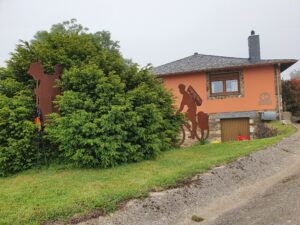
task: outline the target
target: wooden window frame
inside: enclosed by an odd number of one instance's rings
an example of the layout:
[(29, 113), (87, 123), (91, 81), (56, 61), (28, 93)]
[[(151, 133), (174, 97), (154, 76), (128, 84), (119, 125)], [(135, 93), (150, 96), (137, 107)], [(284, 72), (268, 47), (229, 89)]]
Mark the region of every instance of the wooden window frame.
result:
[[(221, 72), (223, 73), (218, 73), (210, 74), (209, 76), (210, 94), (212, 96), (219, 96), (236, 95), (240, 95), (241, 93), (241, 89), (240, 85), (241, 85), (240, 77), (240, 73), (238, 72)], [(229, 80), (237, 80), (238, 82), (238, 91), (228, 92), (226, 90), (226, 81)], [(212, 92), (212, 82), (214, 82), (215, 81), (222, 81), (223, 83), (223, 92), (215, 93)]]

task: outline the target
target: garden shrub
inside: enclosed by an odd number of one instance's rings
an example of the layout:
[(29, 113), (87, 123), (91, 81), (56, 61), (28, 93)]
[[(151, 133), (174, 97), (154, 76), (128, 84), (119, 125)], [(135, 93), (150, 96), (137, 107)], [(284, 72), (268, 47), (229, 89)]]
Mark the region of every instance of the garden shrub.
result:
[(34, 103), (32, 100), (32, 92), (29, 90), (21, 90), (26, 88), (22, 84), (11, 78), (4, 78), (0, 79), (0, 176), (14, 173), (31, 167), (36, 163), (37, 152), (35, 127), (31, 117), (33, 115)]
[(95, 65), (89, 65), (79, 68), (72, 68), (64, 73), (61, 86), (64, 91), (63, 95), (59, 97), (57, 103), (60, 110), (60, 115), (53, 115), (51, 123), (47, 126), (46, 130), (49, 140), (53, 141), (58, 147), (60, 153), (60, 157), (69, 160), (79, 166), (92, 167), (107, 167), (127, 162), (138, 161), (155, 157), (161, 151), (170, 148), (171, 139), (176, 133), (178, 125), (169, 123), (174, 116), (174, 111), (169, 104), (169, 110), (163, 109), (162, 105), (166, 105), (166, 100), (171, 103), (169, 95), (165, 92), (163, 87), (158, 80), (153, 79), (149, 73), (144, 71), (136, 72), (140, 73), (137, 77), (141, 76), (149, 80), (148, 82), (139, 82), (136, 87), (127, 88), (126, 79), (122, 80), (118, 75), (111, 73), (107, 75)]
[[(137, 64), (123, 58), (119, 50), (118, 42), (112, 41), (109, 32), (105, 31), (90, 33), (74, 20), (53, 25), (50, 31), (39, 31), (31, 42), (21, 41), (7, 63), (7, 68), (0, 70), (1, 85), (0, 90), (1, 97), (0, 122), (1, 133), (0, 146), (0, 174), (6, 174), (5, 170), (15, 172), (32, 167), (36, 159), (37, 143), (36, 133), (33, 123), (35, 109), (34, 82), (27, 73), (30, 63), (38, 61), (42, 63), (47, 74), (53, 74), (54, 65), (61, 64), (65, 69), (59, 85), (63, 92), (55, 101), (60, 110), (60, 114), (52, 114), (46, 126), (46, 140), (51, 148), (51, 159), (66, 162), (70, 162), (77, 166), (90, 167), (108, 167), (123, 163), (153, 158), (161, 151), (169, 149), (179, 129), (181, 122), (181, 116), (176, 116), (171, 94), (166, 91), (162, 83), (150, 73), (149, 68), (140, 69)], [(1, 79), (1, 74), (5, 72), (6, 76)]]
[(268, 126), (264, 123), (259, 123), (256, 127), (254, 134), (255, 138), (261, 139), (259, 138), (265, 138), (272, 137), (278, 135), (278, 130), (276, 128), (269, 126)]

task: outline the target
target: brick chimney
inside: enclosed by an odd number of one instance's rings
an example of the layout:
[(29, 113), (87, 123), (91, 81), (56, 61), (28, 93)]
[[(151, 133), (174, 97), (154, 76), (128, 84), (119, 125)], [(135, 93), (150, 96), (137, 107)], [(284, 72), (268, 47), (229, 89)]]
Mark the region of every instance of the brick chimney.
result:
[(252, 29), (251, 34), (248, 38), (249, 55), (249, 60), (252, 61), (257, 61), (261, 60), (260, 53), (260, 46), (259, 35), (256, 35), (254, 29), (253, 31)]

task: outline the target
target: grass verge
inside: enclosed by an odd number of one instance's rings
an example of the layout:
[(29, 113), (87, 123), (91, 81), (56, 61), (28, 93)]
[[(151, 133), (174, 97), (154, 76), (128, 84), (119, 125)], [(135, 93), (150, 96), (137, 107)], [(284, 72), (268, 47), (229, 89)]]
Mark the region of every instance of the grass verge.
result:
[(107, 212), (115, 210), (121, 202), (131, 198), (137, 198), (147, 196), (148, 190), (161, 190), (170, 187), (175, 186), (178, 182), (191, 177), (197, 173), (201, 173), (215, 166), (221, 165), (229, 162), (258, 150), (274, 144), (283, 138), (294, 133), (296, 129), (291, 126), (283, 126), (278, 122), (271, 124), (280, 131), (280, 135), (271, 138), (240, 142), (231, 142), (219, 144), (195, 145), (187, 148), (179, 149), (162, 153), (157, 159), (143, 162), (119, 166), (114, 168), (106, 169), (83, 169), (65, 168), (61, 166), (52, 166), (47, 170), (30, 170), (11, 177), (4, 178), (0, 178), (0, 224), (4, 225), (12, 224), (16, 225), (21, 224), (29, 224), (34, 225), (53, 220), (69, 221), (74, 215), (81, 216), (100, 208)]

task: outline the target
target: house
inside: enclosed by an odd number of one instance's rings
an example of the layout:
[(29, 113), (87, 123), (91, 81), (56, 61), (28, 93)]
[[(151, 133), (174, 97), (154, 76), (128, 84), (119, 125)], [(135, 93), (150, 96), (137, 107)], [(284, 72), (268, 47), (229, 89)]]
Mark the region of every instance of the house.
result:
[(201, 104), (197, 108), (197, 113), (202, 112), (208, 115), (209, 138), (223, 141), (234, 140), (239, 136), (249, 137), (253, 138), (253, 134), (255, 129), (255, 125), (265, 118), (266, 119), (273, 117), (282, 118), (281, 78), (280, 73), (282, 72), (298, 61), (294, 59), (261, 59), (260, 54), (260, 48), (259, 37), (253, 30), (248, 38), (249, 54), (249, 58), (241, 58), (207, 55), (195, 53), (188, 57), (153, 68), (152, 72), (158, 77), (162, 79), (166, 88), (172, 91), (175, 98), (177, 108), (184, 107), (183, 111), (191, 112), (189, 106), (182, 102), (184, 89), (188, 91), (187, 89), (193, 90), (201, 99)]

